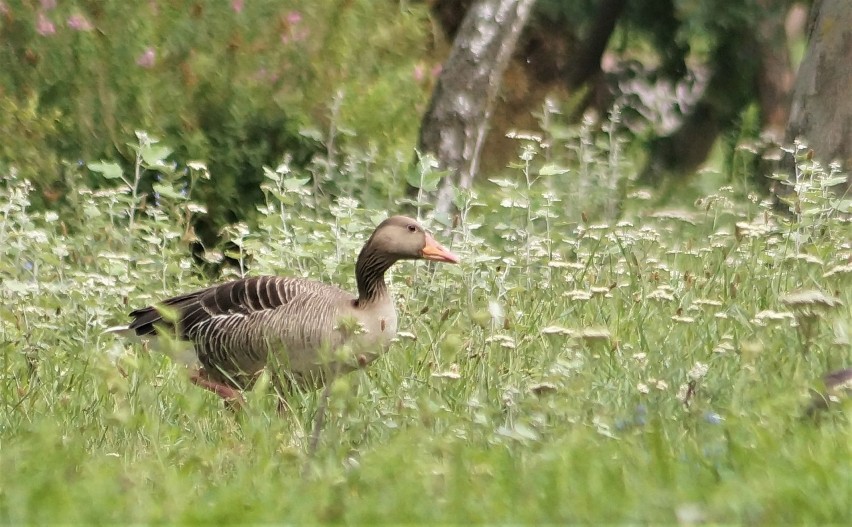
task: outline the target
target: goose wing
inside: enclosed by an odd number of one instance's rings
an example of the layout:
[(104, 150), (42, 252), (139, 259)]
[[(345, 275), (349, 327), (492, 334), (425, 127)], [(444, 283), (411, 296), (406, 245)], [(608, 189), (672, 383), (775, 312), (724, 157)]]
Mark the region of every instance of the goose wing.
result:
[(236, 280), (167, 299), (155, 305), (136, 310), (130, 313), (132, 320), (128, 328), (140, 336), (155, 334), (158, 326), (170, 329), (181, 339), (192, 339), (199, 329), (213, 325), (224, 327), (230, 325), (229, 319), (260, 318), (264, 311), (289, 311), (309, 298), (328, 296), (329, 300), (352, 297), (336, 287), (305, 279), (270, 276), (262, 276)]

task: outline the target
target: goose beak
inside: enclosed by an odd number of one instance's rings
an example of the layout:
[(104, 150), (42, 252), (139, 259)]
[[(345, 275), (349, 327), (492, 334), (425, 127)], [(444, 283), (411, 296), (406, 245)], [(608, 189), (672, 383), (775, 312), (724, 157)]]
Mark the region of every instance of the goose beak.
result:
[(458, 256), (448, 250), (435, 240), (431, 234), (427, 233), (425, 235), (425, 244), (421, 252), (421, 257), (428, 260), (449, 263), (459, 263), (460, 260)]

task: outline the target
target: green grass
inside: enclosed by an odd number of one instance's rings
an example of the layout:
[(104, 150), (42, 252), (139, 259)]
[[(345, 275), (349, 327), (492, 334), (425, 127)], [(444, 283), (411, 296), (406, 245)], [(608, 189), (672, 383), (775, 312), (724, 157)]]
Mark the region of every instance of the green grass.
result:
[[(158, 522), (179, 523), (343, 522), (634, 523), (716, 522), (846, 524), (852, 520), (848, 405), (826, 413), (816, 422), (801, 415), (825, 371), (850, 366), (852, 325), (852, 228), (820, 200), (802, 222), (786, 223), (727, 189), (681, 211), (647, 211), (640, 199), (628, 200), (620, 223), (583, 224), (568, 176), (549, 169), (547, 178), (531, 179), (527, 162), (525, 186), (487, 183), (461, 203), (468, 222), (454, 233), (452, 247), (465, 261), (459, 266), (399, 265), (392, 274), (404, 331), (411, 332), (368, 369), (338, 380), (331, 391), (327, 422), (313, 457), (307, 441), (320, 396), (316, 393), (294, 393), (291, 413), (280, 418), (272, 392), (262, 381), (240, 416), (226, 411), (214, 396), (191, 385), (181, 369), (167, 358), (100, 334), (133, 307), (204, 284), (185, 252), (189, 204), (179, 192), (161, 192), (160, 208), (137, 206), (128, 187), (93, 194), (80, 187), (74, 206), (59, 213), (38, 213), (27, 208), (28, 185), (11, 177), (0, 191), (0, 296), (0, 522), (13, 524)], [(269, 173), (269, 201), (256, 228), (236, 227), (228, 232), (249, 272), (309, 276), (354, 288), (353, 258), (378, 216), (349, 199), (322, 206), (283, 171)], [(844, 302), (805, 319), (807, 309), (784, 304), (787, 292), (816, 289)]]

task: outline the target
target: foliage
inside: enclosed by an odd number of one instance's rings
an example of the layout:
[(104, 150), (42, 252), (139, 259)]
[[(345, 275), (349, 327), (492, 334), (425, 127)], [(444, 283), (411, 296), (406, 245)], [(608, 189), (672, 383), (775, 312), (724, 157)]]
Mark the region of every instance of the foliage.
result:
[[(335, 381), (320, 446), (312, 457), (306, 443), (319, 398), (315, 392), (293, 394), (291, 412), (280, 417), (267, 380), (262, 379), (240, 415), (228, 413), (214, 396), (190, 385), (183, 369), (162, 356), (102, 333), (130, 308), (203, 285), (187, 255), (193, 215), (204, 210), (190, 199), (188, 187), (209, 185), (205, 166), (169, 163), (169, 148), (140, 133), (129, 169), (103, 162), (87, 168), (120, 184), (114, 189), (92, 191), (78, 174), (69, 178), (74, 204), (61, 214), (31, 209), (32, 185), (11, 171), (0, 191), (0, 373), (0, 520), (4, 523), (245, 522), (612, 523), (849, 523), (848, 406), (824, 413), (819, 422), (802, 418), (802, 410), (824, 371), (850, 365), (852, 324), (852, 226), (821, 193), (801, 189), (814, 213), (806, 223), (775, 218), (759, 200), (742, 200), (726, 187), (683, 209), (647, 210), (648, 192), (629, 192), (620, 221), (584, 221), (585, 197), (577, 199), (579, 173), (623, 173), (616, 147), (574, 139), (556, 141), (577, 154), (570, 163), (543, 146), (549, 142), (522, 136), (517, 182), (498, 180), (457, 197), (463, 220), (451, 234), (441, 234), (463, 258), (463, 265), (430, 270), (424, 263), (398, 265), (391, 277), (404, 331), (392, 351), (371, 367)], [(352, 257), (380, 217), (351, 197), (330, 198), (314, 191), (310, 172), (286, 163), (265, 171), (257, 227), (235, 224), (224, 233), (237, 274), (283, 273), (311, 277), (354, 288)], [(831, 298), (831, 307), (805, 315), (801, 298)], [(156, 173), (154, 192), (140, 191), (137, 174)], [(803, 166), (817, 186), (825, 171), (814, 165)], [(203, 257), (214, 261), (224, 256), (211, 248)]]
[[(66, 171), (56, 159), (87, 163), (103, 159), (132, 165), (134, 154), (126, 145), (136, 129), (144, 129), (178, 147), (173, 158), (181, 163), (204, 158), (216, 183), (196, 197), (210, 209), (213, 228), (242, 217), (263, 197), (258, 189), (262, 165), (276, 166), (286, 151), (301, 166), (318, 154), (331, 160), (328, 179), (337, 179), (337, 154), (360, 137), (374, 138), (377, 157), (394, 157), (398, 148), (411, 143), (419, 117), (410, 111), (428, 96), (414, 71), (421, 54), (425, 16), (422, 10), (371, 0), (285, 3), (265, 1), (97, 3), (99, 2), (11, 1), (0, 3), (1, 62), (6, 65), (0, 74), (0, 126), (4, 139), (0, 159), (1, 166), (13, 166), (38, 188), (64, 192)], [(102, 181), (91, 176), (88, 187)], [(357, 126), (360, 134), (343, 133)], [(377, 179), (382, 188), (392, 182)], [(379, 29), (364, 33), (365, 26)]]

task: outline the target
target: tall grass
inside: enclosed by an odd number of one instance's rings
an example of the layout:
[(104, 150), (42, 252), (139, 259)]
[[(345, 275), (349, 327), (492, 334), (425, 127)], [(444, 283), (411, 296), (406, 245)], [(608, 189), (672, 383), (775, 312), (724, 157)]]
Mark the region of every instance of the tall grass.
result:
[[(338, 379), (332, 387), (327, 422), (313, 457), (307, 440), (319, 399), (315, 392), (292, 394), (292, 412), (280, 418), (273, 393), (263, 380), (240, 415), (225, 412), (216, 397), (189, 384), (182, 369), (165, 357), (101, 334), (133, 308), (205, 283), (188, 254), (192, 215), (204, 212), (183, 192), (189, 184), (206, 184), (204, 166), (173, 167), (166, 160), (168, 153), (142, 134), (137, 166), (161, 173), (156, 195), (137, 196), (133, 176), (107, 164), (92, 167), (124, 183), (114, 190), (91, 192), (78, 183), (70, 211), (34, 212), (28, 206), (30, 184), (10, 173), (0, 193), (0, 521), (6, 523), (235, 522), (464, 522), (850, 523), (849, 406), (838, 405), (815, 420), (802, 415), (824, 372), (848, 366), (852, 357), (852, 228), (829, 195), (801, 200), (808, 222), (779, 219), (759, 200), (742, 199), (729, 187), (680, 209), (646, 210), (647, 191), (627, 193), (619, 220), (591, 220), (592, 190), (576, 191), (580, 179), (623, 170), (606, 164), (612, 152), (585, 153), (572, 165), (542, 158), (540, 140), (524, 137), (515, 179), (495, 179), (458, 198), (464, 220), (448, 235), (464, 264), (431, 271), (426, 264), (401, 263), (391, 276), (403, 332), (391, 352), (364, 371)], [(239, 263), (222, 277), (267, 273), (308, 276), (354, 289), (354, 256), (382, 213), (364, 210), (352, 198), (324, 204), (303, 176), (286, 165), (267, 170), (258, 226), (230, 226), (228, 255)], [(211, 247), (203, 256), (217, 262), (225, 255)]]

